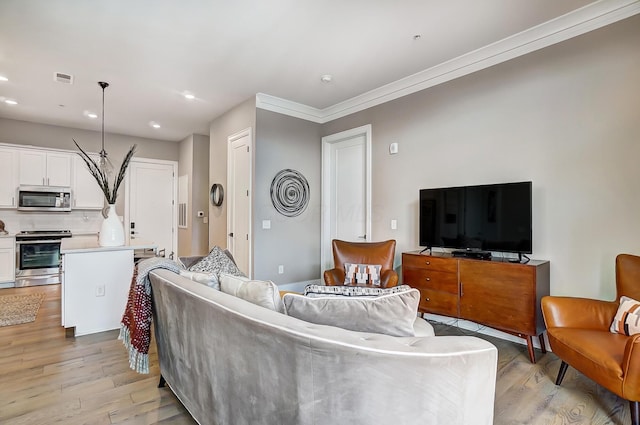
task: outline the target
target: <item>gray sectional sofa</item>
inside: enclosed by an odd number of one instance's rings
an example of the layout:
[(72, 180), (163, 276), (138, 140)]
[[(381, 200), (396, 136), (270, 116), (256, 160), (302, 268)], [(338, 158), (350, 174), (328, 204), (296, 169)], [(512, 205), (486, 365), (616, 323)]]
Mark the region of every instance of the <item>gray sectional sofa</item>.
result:
[(336, 327), (312, 324), (254, 304), (198, 283), (167, 270), (157, 269), (150, 273), (154, 307), (154, 325), (162, 377), (200, 425), (308, 425), (401, 425), (458, 424), (489, 425), (493, 423), (497, 352), (493, 345), (476, 337), (462, 336), (443, 336), (399, 337), (351, 331)]

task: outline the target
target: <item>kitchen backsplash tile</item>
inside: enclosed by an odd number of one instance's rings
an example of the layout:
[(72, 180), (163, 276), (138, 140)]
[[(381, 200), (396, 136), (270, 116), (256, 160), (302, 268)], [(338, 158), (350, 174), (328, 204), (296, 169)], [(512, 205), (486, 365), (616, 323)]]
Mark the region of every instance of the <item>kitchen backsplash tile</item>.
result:
[(0, 220), (4, 221), (6, 230), (12, 234), (22, 231), (29, 230), (71, 230), (72, 233), (99, 233), (103, 218), (100, 210), (77, 210), (69, 212), (19, 212), (15, 210), (0, 210)]

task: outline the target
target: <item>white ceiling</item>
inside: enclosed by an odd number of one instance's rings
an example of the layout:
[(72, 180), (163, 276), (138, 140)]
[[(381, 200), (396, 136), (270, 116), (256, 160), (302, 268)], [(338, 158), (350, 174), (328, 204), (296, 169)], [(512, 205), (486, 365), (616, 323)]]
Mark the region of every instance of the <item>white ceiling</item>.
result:
[[(85, 118), (83, 111), (101, 112), (101, 91), (98, 80), (111, 83), (105, 94), (105, 131), (176, 142), (192, 133), (208, 134), (210, 121), (258, 92), (320, 110), (324, 110), (559, 17), (588, 5), (636, 3), (628, 0), (448, 0), (181, 0), (0, 0), (0, 75), (10, 79), (0, 83), (0, 100), (14, 99), (17, 105), (0, 102), (0, 117), (100, 131), (100, 119)], [(68, 86), (54, 81), (55, 71), (74, 75), (74, 83)], [(331, 74), (334, 80), (328, 84), (320, 81), (323, 74)], [(197, 99), (187, 101), (182, 94), (192, 92)], [(149, 121), (161, 123), (161, 129), (150, 128)]]

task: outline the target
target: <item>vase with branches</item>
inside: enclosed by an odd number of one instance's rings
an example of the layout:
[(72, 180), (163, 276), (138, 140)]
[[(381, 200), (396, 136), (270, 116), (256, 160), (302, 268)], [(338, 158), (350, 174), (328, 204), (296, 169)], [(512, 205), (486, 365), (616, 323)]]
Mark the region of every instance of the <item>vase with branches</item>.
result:
[(118, 190), (125, 177), (128, 166), (135, 152), (137, 145), (132, 145), (124, 158), (119, 171), (113, 181), (113, 186), (111, 186), (109, 181), (110, 177), (108, 173), (102, 168), (81, 148), (77, 142), (73, 139), (74, 143), (80, 152), (76, 152), (83, 160), (87, 166), (88, 169), (95, 179), (103, 193), (108, 204), (115, 204), (117, 197)]
[(118, 190), (125, 177), (128, 166), (135, 152), (137, 145), (133, 145), (126, 154), (120, 167), (118, 174), (114, 177), (112, 186), (110, 183), (110, 174), (107, 169), (98, 165), (79, 145), (74, 139), (73, 141), (79, 151), (77, 153), (84, 161), (89, 171), (93, 176), (104, 195), (106, 201), (109, 206), (108, 214), (102, 224), (99, 236), (99, 244), (102, 246), (120, 246), (124, 244), (124, 230), (115, 210), (115, 203), (117, 198)]

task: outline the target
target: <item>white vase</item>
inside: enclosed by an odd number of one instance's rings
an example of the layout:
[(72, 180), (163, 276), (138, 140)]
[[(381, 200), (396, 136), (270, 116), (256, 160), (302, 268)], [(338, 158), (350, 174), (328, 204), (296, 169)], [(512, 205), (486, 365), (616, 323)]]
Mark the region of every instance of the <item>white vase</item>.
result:
[(120, 221), (116, 213), (115, 204), (109, 204), (108, 216), (103, 220), (99, 236), (99, 246), (122, 246), (125, 242), (123, 225)]

